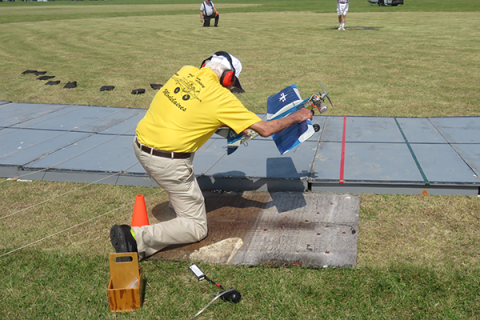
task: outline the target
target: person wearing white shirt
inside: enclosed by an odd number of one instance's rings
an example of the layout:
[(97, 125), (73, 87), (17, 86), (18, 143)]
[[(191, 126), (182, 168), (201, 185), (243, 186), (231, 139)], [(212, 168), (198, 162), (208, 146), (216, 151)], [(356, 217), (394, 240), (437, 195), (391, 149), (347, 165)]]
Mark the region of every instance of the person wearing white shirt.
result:
[(218, 28), (219, 14), (212, 1), (208, 0), (206, 0), (201, 4), (200, 9), (200, 20), (203, 24), (203, 27), (209, 27), (210, 25), (210, 19), (215, 19), (215, 23), (214, 26)]

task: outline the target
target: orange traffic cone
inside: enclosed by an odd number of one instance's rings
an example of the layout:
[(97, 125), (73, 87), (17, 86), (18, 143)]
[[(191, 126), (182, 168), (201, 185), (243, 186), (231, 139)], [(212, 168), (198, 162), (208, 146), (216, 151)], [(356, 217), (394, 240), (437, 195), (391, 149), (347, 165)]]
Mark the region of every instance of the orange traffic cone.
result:
[(147, 225), (149, 225), (149, 222), (145, 203), (144, 196), (142, 195), (137, 195), (136, 198), (135, 203), (132, 220), (131, 226), (134, 227), (139, 227)]

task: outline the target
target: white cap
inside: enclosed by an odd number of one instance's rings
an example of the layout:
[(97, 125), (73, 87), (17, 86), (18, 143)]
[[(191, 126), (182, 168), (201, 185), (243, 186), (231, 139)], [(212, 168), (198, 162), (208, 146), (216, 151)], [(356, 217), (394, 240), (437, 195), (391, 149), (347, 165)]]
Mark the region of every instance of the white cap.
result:
[(229, 55), (231, 58), (233, 65), (233, 67), (229, 62), (228, 58), (222, 55), (218, 55), (214, 54), (213, 56), (212, 54), (212, 62), (217, 62), (223, 65), (230, 70), (235, 70), (235, 75), (238, 80), (240, 74), (242, 70), (242, 65), (239, 59), (234, 56), (230, 54)]

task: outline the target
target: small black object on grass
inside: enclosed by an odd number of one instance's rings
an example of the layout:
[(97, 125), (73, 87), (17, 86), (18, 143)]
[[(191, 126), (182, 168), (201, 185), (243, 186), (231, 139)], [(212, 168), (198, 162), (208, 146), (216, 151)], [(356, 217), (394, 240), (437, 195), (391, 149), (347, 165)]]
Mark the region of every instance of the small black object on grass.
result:
[(62, 88), (68, 88), (66, 89), (75, 88), (77, 87), (77, 82), (75, 81), (71, 81), (73, 82), (69, 82)]
[(100, 91), (110, 91), (114, 90), (115, 86), (102, 86), (100, 89)]
[(44, 75), (48, 72), (46, 71), (38, 71), (34, 72), (34, 75), (39, 76), (40, 75)]
[(132, 91), (131, 94), (141, 94), (145, 93), (145, 89), (136, 89)]

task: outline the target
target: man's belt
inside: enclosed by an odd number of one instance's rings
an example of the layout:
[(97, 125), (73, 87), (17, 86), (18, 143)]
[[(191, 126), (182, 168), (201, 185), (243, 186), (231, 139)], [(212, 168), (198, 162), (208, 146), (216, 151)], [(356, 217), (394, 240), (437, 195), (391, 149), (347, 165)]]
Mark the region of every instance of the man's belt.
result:
[(192, 153), (179, 153), (160, 150), (153, 148), (151, 148), (140, 143), (136, 137), (135, 142), (136, 144), (142, 151), (155, 156), (168, 158), (177, 159), (183, 159), (191, 157)]

